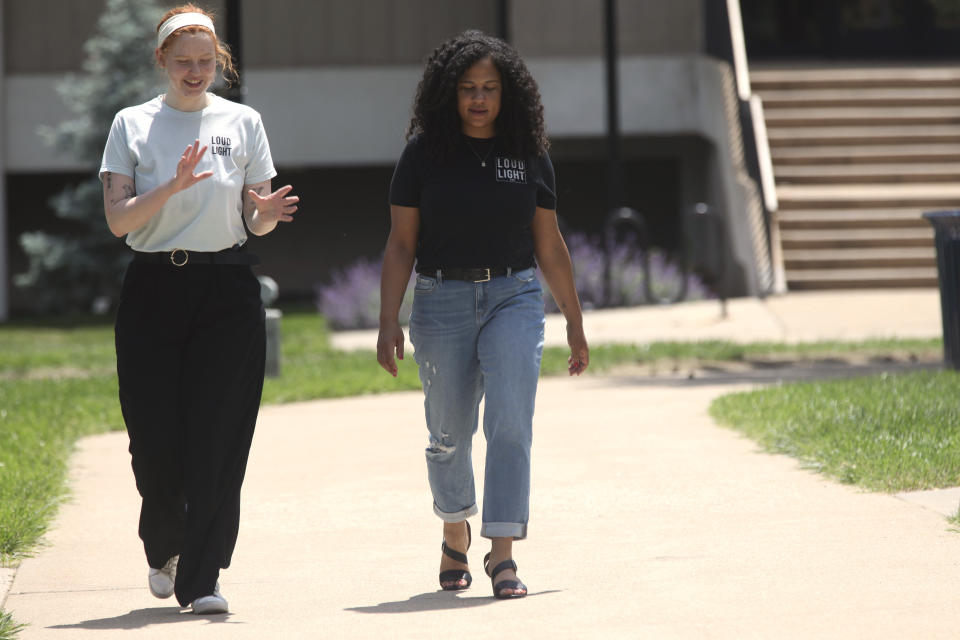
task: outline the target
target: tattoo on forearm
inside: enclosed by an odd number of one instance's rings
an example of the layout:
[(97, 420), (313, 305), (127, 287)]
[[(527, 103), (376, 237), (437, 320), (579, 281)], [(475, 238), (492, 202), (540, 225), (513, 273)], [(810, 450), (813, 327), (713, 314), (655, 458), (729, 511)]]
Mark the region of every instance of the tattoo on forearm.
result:
[[(120, 202), (132, 198), (136, 195), (133, 185), (127, 184), (122, 185), (123, 196), (114, 198), (110, 200), (111, 205), (115, 205)], [(110, 188), (110, 181), (108, 177), (108, 191)]]

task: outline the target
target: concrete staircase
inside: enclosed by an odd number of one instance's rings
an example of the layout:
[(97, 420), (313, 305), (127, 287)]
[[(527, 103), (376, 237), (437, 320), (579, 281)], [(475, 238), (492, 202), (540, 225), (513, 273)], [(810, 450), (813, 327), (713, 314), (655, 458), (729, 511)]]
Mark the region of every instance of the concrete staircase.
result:
[(937, 286), (933, 230), (920, 214), (931, 210), (960, 208), (960, 64), (956, 67), (766, 68), (751, 72), (752, 89), (763, 101), (779, 202), (778, 216), (787, 285), (789, 290)]

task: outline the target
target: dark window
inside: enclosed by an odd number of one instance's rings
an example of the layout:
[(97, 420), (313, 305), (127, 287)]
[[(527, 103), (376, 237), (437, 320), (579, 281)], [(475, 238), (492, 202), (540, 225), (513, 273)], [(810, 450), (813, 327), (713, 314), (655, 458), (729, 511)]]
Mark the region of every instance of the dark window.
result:
[(740, 0), (748, 53), (751, 58), (813, 58), (874, 59), (917, 58), (960, 58), (960, 3), (955, 0)]

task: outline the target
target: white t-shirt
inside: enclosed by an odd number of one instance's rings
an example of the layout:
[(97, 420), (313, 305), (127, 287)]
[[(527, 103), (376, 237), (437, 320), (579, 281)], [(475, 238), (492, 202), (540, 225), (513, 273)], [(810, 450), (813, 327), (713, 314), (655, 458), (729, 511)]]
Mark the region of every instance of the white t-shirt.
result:
[(197, 139), (208, 148), (196, 168), (195, 173), (212, 170), (214, 175), (172, 196), (158, 213), (144, 226), (127, 234), (127, 244), (137, 251), (153, 252), (183, 249), (198, 251), (218, 251), (245, 242), (247, 237), (242, 219), (242, 198), (244, 186), (265, 181), (276, 176), (268, 143), (259, 113), (251, 108), (210, 94), (210, 104), (200, 111), (185, 112), (170, 108), (160, 96), (140, 105), (123, 109), (115, 116), (104, 152), (100, 173), (111, 172), (134, 177), (136, 194), (143, 194), (173, 177), (178, 163), (186, 148)]

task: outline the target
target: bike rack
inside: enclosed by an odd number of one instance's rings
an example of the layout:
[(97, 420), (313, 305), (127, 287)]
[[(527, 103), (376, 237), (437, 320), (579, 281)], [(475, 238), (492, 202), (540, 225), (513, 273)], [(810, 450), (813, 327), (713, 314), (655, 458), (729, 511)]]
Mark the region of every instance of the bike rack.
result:
[(612, 210), (608, 215), (604, 224), (605, 261), (604, 280), (606, 299), (610, 300), (612, 292), (612, 260), (613, 244), (616, 232), (620, 228), (626, 227), (635, 232), (641, 257), (641, 266), (644, 276), (644, 292), (647, 302), (651, 304), (671, 304), (684, 300), (687, 295), (689, 268), (685, 243), (681, 243), (679, 261), (681, 272), (681, 281), (679, 289), (675, 295), (666, 297), (657, 296), (653, 291), (650, 266), (650, 241), (646, 223), (642, 215), (637, 210), (627, 207), (620, 207)]

